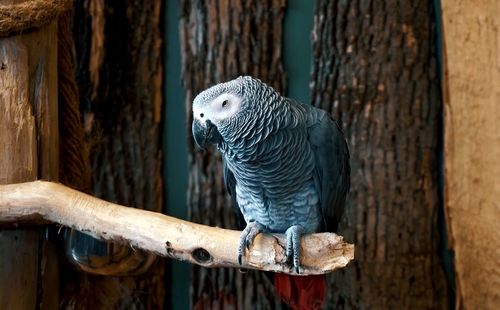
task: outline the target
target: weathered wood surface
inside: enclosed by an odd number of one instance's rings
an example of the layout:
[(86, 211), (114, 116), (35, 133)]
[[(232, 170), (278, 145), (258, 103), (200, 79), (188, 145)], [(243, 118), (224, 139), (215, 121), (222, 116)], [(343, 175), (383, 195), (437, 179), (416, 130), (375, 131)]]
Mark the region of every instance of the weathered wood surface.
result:
[[(163, 207), (162, 168), (161, 164), (160, 127), (163, 86), (162, 43), (162, 1), (142, 1), (132, 0), (112, 2), (91, 0), (75, 2), (74, 28), (77, 62), (77, 80), (80, 91), (80, 99), (88, 142), (92, 169), (92, 193), (101, 198), (132, 207), (160, 212)], [(151, 266), (152, 257), (117, 245), (102, 246), (113, 255), (109, 265), (98, 272), (109, 272), (114, 266), (118, 272), (126, 270), (135, 274), (149, 268), (145, 275), (130, 277), (116, 277), (82, 276), (82, 280), (92, 284), (93, 290), (82, 294), (79, 288), (83, 282), (71, 283), (72, 291), (64, 294), (69, 303), (85, 304), (89, 307), (117, 308), (160, 309), (164, 307), (165, 287), (164, 260), (158, 260)], [(97, 294), (100, 298), (93, 298), (94, 303), (86, 301)]]
[[(180, 33), (182, 64), (182, 79), (185, 91), (186, 125), (188, 129), (189, 160), (188, 211), (190, 220), (208, 225), (235, 229), (236, 224), (230, 200), (224, 189), (220, 155), (213, 148), (206, 151), (195, 150), (191, 133), (191, 104), (195, 95), (204, 89), (219, 82), (230, 80), (240, 75), (248, 74), (260, 79), (280, 91), (284, 91), (285, 77), (282, 58), (282, 36), (285, 1), (248, 1), (244, 0), (226, 1), (221, 0), (209, 1), (195, 1), (181, 0)], [(281, 301), (275, 297), (274, 289), (261, 272), (250, 272), (243, 274), (234, 269), (207, 269), (194, 266), (192, 275), (191, 304), (199, 309), (232, 307), (240, 309), (263, 308), (275, 308), (281, 306)]]
[[(40, 181), (25, 183), (0, 186), (0, 224), (10, 223), (25, 219), (38, 221), (44, 220), (67, 226), (104, 240), (114, 241), (131, 246), (134, 250), (143, 249), (159, 255), (187, 261), (207, 267), (233, 267), (255, 269), (295, 274), (294, 268), (286, 262), (286, 239), (284, 235), (258, 235), (254, 245), (246, 254), (241, 267), (238, 263), (236, 255), (240, 232), (197, 224), (181, 220), (158, 213), (116, 205), (77, 191), (60, 184)], [(323, 274), (345, 266), (354, 257), (354, 246), (342, 241), (342, 237), (332, 233), (305, 235), (302, 240), (301, 274)]]
[(449, 238), (455, 254), (455, 265), (457, 285), (457, 307), (468, 309), (500, 309), (500, 164), (500, 88), (500, 2), (493, 0), (478, 2), (469, 0), (462, 1), (442, 0), (445, 62), (445, 187), (445, 204), (447, 213)]
[[(57, 65), (56, 25), (53, 21), (49, 26), (34, 32), (13, 37), (0, 39), (0, 146), (0, 184), (30, 181), (42, 177), (51, 180), (58, 180), (58, 160)], [(0, 258), (0, 309), (32, 309), (38, 307), (45, 309), (57, 307), (59, 289), (58, 285), (57, 260), (53, 246), (41, 238), (40, 229), (0, 230), (0, 247), (2, 251)]]
[(441, 106), (435, 51), (434, 22), (431, 1), (424, 0), (412, 1), (340, 1), (318, 0), (316, 4), (313, 37), (312, 101), (314, 105), (329, 111), (343, 126), (351, 152), (352, 178), (344, 229), (339, 232), (356, 245), (356, 258), (353, 264), (333, 274), (329, 282), (330, 297), (327, 307), (331, 309), (442, 309), (448, 306), (447, 287), (440, 264), (437, 218), (439, 204), (438, 191), (438, 122)]

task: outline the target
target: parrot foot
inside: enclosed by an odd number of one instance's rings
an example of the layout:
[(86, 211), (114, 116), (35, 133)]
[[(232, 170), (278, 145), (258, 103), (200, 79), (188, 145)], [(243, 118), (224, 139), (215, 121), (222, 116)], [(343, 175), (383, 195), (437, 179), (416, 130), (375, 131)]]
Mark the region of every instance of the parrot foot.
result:
[(257, 222), (253, 221), (249, 222), (243, 231), (240, 236), (238, 250), (238, 262), (241, 266), (242, 262), (242, 258), (245, 252), (245, 248), (249, 250), (256, 236), (263, 231), (265, 227), (261, 224)]
[(296, 273), (300, 273), (300, 262), (301, 246), (300, 242), (303, 231), (302, 227), (298, 225), (295, 225), (288, 228), (285, 233), (287, 241), (286, 247), (286, 251), (287, 261), (292, 263)]

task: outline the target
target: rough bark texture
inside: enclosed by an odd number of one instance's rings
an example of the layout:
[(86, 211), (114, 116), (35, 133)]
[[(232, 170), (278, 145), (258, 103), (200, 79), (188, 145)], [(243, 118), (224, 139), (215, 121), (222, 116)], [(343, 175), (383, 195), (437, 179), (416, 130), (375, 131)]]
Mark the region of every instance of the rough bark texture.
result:
[[(267, 2), (236, 0), (189, 1), (183, 0), (181, 4), (180, 35), (183, 73), (182, 78), (185, 90), (185, 98), (188, 132), (190, 133), (191, 115), (191, 102), (197, 93), (216, 83), (234, 78), (243, 74), (249, 74), (270, 84), (278, 90), (284, 90), (284, 78), (281, 47), (282, 37), (282, 29), (285, 1), (271, 1)], [(241, 309), (278, 307), (281, 303), (275, 299), (272, 286), (264, 278), (263, 274), (256, 272), (241, 273), (236, 269), (207, 269), (194, 266), (192, 274), (192, 287), (191, 294), (192, 306), (199, 309), (237, 307)], [(220, 155), (213, 149), (202, 152), (194, 148), (191, 133), (188, 144), (190, 148), (189, 169), (188, 206), (190, 220), (208, 225), (229, 228), (234, 228), (236, 224), (230, 201), (224, 190)]]
[(311, 84), (313, 104), (331, 112), (344, 128), (351, 152), (352, 184), (342, 235), (356, 244), (355, 264), (333, 274), (330, 280), (329, 308), (378, 309), (438, 309), (447, 307), (447, 288), (438, 256), (438, 233), (436, 219), (438, 207), (437, 151), (438, 121), (441, 105), (434, 44), (434, 20), (431, 2), (426, 0), (410, 1), (340, 1), (318, 0), (316, 4), (313, 35), (313, 64)]
[[(104, 199), (129, 206), (162, 212), (161, 159), (159, 132), (162, 98), (161, 26), (160, 21), (161, 1), (144, 2), (131, 0), (106, 3), (95, 0), (83, 0), (76, 3), (74, 27), (77, 57), (77, 78), (79, 86), (86, 133), (90, 144), (93, 190), (95, 195)], [(164, 306), (163, 260), (158, 261), (147, 274), (136, 277), (104, 278), (91, 276), (87, 278), (101, 301), (94, 304), (88, 303), (91, 308), (139, 308), (158, 309)], [(86, 302), (84, 293), (74, 306), (79, 308)], [(129, 251), (125, 256), (134, 256), (135, 252), (124, 248), (119, 250), (112, 251)], [(74, 289), (79, 294), (78, 283)], [(66, 304), (72, 307), (72, 300)]]
[(474, 1), (457, 1), (444, 0), (443, 5), (443, 21), (446, 65), (445, 130), (445, 173), (446, 183), (445, 200), (450, 240), (454, 250), (457, 285), (457, 304), (466, 309), (500, 309), (500, 233), (498, 221), (500, 217), (500, 166), (498, 162), (500, 155), (500, 93), (499, 89), (500, 73), (500, 48), (498, 44), (500, 36), (500, 5), (498, 1), (491, 0), (478, 3)]
[[(29, 181), (39, 178), (58, 180), (58, 158), (57, 66), (56, 23), (52, 22), (47, 26), (31, 33), (0, 39), (0, 146), (0, 184)], [(42, 238), (41, 229), (0, 230), (0, 248), (2, 252), (0, 259), (0, 309), (31, 309), (38, 308), (45, 309), (57, 307), (58, 301), (58, 286), (57, 259), (53, 245)], [(0, 4), (10, 4), (17, 1), (0, 1)]]

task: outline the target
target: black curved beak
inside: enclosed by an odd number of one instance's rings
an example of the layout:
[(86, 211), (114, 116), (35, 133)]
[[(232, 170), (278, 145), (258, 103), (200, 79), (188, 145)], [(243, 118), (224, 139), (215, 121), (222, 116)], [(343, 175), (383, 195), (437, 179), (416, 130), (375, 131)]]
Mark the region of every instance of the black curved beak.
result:
[(196, 143), (201, 149), (205, 148), (207, 144), (217, 144), (223, 141), (222, 137), (217, 128), (210, 120), (206, 120), (204, 127), (198, 120), (193, 120), (192, 127), (192, 132), (194, 139)]

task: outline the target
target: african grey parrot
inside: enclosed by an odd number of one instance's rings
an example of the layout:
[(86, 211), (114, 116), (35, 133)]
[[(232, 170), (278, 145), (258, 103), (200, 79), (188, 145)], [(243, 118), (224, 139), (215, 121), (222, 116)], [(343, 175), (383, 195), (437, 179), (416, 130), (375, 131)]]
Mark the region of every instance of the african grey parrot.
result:
[(238, 216), (243, 218), (246, 225), (241, 235), (237, 254), (240, 264), (245, 252), (245, 247), (249, 248), (259, 232), (285, 233), (287, 241), (286, 252), (289, 261), (298, 273), (300, 264), (300, 239), (302, 234), (326, 231), (336, 232), (344, 207), (350, 184), (349, 152), (342, 131), (334, 120), (324, 111), (282, 96), (272, 88), (259, 80), (248, 76), (243, 76), (236, 79), (210, 87), (196, 96), (192, 104), (193, 116), (192, 131), (196, 144), (203, 149), (208, 144), (215, 144), (222, 154), (224, 171), (225, 185), (232, 198)]

